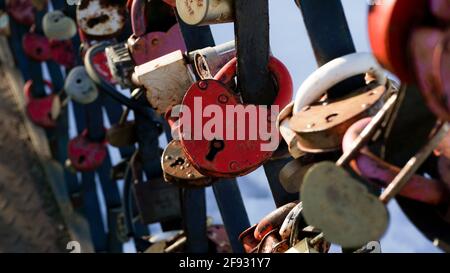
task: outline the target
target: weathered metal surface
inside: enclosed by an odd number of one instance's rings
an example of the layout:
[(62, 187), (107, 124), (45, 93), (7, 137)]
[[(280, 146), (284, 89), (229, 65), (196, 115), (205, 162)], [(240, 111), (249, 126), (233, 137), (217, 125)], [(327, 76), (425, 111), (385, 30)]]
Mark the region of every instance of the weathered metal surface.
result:
[(234, 9), (233, 11), (234, 0), (197, 0), (193, 1), (187, 0), (176, 0), (176, 7), (180, 17), (186, 24), (193, 25), (207, 25), (223, 23), (233, 22), (234, 18)]
[(133, 59), (136, 65), (141, 65), (147, 62), (177, 50), (186, 51), (186, 50), (180, 31), (179, 25), (175, 24), (174, 26), (170, 28), (167, 32), (151, 32), (138, 37), (134, 35), (129, 38), (127, 43)]
[(123, 88), (129, 88), (133, 86), (131, 79), (134, 70), (135, 64), (132, 59), (126, 43), (119, 43), (105, 48), (105, 53), (107, 57), (109, 70), (110, 70), (115, 81), (119, 83)]
[(302, 151), (313, 153), (319, 153), (332, 151), (341, 149), (341, 145), (343, 137), (348, 128), (356, 121), (364, 117), (374, 115), (382, 106), (389, 90), (385, 86), (371, 85), (356, 91), (354, 95), (334, 101), (319, 102), (304, 108), (301, 112), (294, 115), (290, 120), (290, 128), (297, 133), (297, 144)]
[(117, 0), (113, 1), (99, 0), (82, 0), (80, 5), (78, 5), (76, 16), (78, 27), (87, 35), (98, 39), (107, 38), (118, 35), (124, 29), (126, 22), (126, 12), (125, 1)]
[(291, 210), (296, 206), (296, 203), (289, 203), (285, 205), (280, 207), (266, 216), (262, 219), (259, 222), (254, 232), (254, 237), (258, 240), (262, 240), (263, 237), (268, 233), (276, 229), (278, 230)]
[(135, 67), (135, 72), (133, 76), (134, 83), (143, 86), (147, 89), (147, 99), (152, 106), (158, 113), (163, 114), (176, 105), (181, 104), (183, 97), (188, 89), (194, 81), (194, 77), (190, 69), (186, 63), (182, 52), (179, 50), (139, 66)]
[(330, 162), (323, 162), (317, 164), (309, 170), (305, 177), (301, 191), (301, 198), (303, 205), (303, 214), (308, 224), (312, 225), (322, 230), (326, 240), (340, 245), (344, 247), (358, 247), (370, 241), (377, 240), (384, 234), (388, 224), (388, 214), (384, 205), (380, 203), (375, 195), (370, 194), (362, 184), (341, 168)]
[(165, 149), (162, 156), (161, 162), (164, 173), (164, 177), (167, 182), (173, 183), (178, 186), (183, 188), (196, 187), (205, 187), (209, 186), (213, 183), (213, 179), (209, 177), (203, 175), (193, 167), (193, 166), (188, 160), (179, 141), (177, 140), (172, 140)]

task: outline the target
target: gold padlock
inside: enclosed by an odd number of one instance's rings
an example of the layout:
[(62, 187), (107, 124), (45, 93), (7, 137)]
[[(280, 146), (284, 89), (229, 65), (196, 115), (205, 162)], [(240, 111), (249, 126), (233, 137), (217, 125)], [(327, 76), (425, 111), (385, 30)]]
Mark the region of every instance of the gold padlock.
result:
[(187, 24), (192, 25), (206, 25), (224, 23), (233, 22), (234, 18), (234, 0), (201, 0), (191, 1), (181, 0), (177, 0), (176, 3), (177, 10), (181, 19)]

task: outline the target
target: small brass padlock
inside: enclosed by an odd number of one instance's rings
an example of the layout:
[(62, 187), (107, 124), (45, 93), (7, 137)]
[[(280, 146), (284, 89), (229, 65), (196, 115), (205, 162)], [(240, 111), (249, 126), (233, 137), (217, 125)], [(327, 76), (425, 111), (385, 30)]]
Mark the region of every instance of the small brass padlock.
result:
[(68, 40), (74, 37), (77, 33), (77, 27), (75, 21), (71, 18), (65, 15), (62, 11), (55, 10), (49, 12), (43, 17), (42, 22), (42, 26), (44, 34), (50, 39), (57, 40)]
[(206, 187), (212, 184), (214, 180), (211, 178), (205, 176), (198, 172), (188, 160), (179, 141), (177, 140), (172, 140), (168, 145), (164, 151), (162, 157), (161, 161), (164, 174), (164, 179), (168, 182), (173, 183), (180, 187)]
[(106, 138), (109, 144), (115, 147), (123, 147), (127, 146), (132, 145), (137, 142), (136, 126), (134, 121), (124, 121), (126, 122), (116, 124), (112, 126), (108, 130), (106, 134)]

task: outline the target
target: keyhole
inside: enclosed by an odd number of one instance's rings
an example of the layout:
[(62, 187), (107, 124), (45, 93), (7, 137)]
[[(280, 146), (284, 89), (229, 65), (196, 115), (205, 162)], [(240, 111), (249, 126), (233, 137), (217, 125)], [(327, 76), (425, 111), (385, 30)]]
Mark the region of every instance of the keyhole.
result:
[(83, 164), (83, 163), (85, 160), (86, 159), (84, 155), (83, 155), (79, 157), (78, 160), (78, 164)]
[(39, 55), (41, 55), (42, 51), (42, 48), (38, 47), (37, 49), (36, 47), (36, 53)]
[(225, 145), (223, 140), (214, 140), (210, 142), (209, 152), (206, 157), (207, 160), (209, 161), (213, 161), (218, 153), (223, 150)]
[(175, 162), (173, 162), (170, 166), (170, 167), (174, 167), (181, 166), (185, 163), (184, 159), (180, 157), (178, 157)]
[(77, 79), (76, 82), (77, 84), (81, 84), (82, 82), (82, 80), (81, 79)]

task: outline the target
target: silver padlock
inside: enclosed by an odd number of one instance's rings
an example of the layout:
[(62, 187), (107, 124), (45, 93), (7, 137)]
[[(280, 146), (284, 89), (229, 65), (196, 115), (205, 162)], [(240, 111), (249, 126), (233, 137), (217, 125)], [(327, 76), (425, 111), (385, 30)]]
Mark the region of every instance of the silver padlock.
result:
[(95, 84), (88, 75), (84, 66), (77, 66), (71, 70), (67, 77), (65, 81), (64, 89), (67, 95), (77, 102), (81, 104), (88, 104), (94, 102), (97, 98), (99, 94), (98, 90)]
[(196, 1), (188, 0), (177, 0), (176, 3), (177, 10), (181, 19), (187, 24), (192, 25), (207, 25), (223, 23), (233, 22), (234, 18), (234, 0), (194, 0)]
[(132, 78), (133, 83), (139, 86), (143, 86), (146, 88), (147, 99), (154, 109), (160, 114), (164, 114), (174, 106), (181, 103), (185, 93), (194, 82), (195, 78), (191, 68), (187, 63), (184, 54), (179, 50), (166, 55), (146, 63), (142, 65), (136, 66)]
[(43, 31), (46, 36), (50, 39), (57, 40), (69, 40), (74, 37), (77, 33), (77, 27), (75, 21), (71, 18), (65, 15), (62, 11), (55, 10), (49, 12), (43, 17), (42, 22)]
[(209, 47), (191, 52), (189, 55), (192, 64), (193, 63), (198, 74), (202, 80), (208, 79), (212, 79), (223, 66), (236, 56), (235, 42), (234, 40), (214, 47)]

